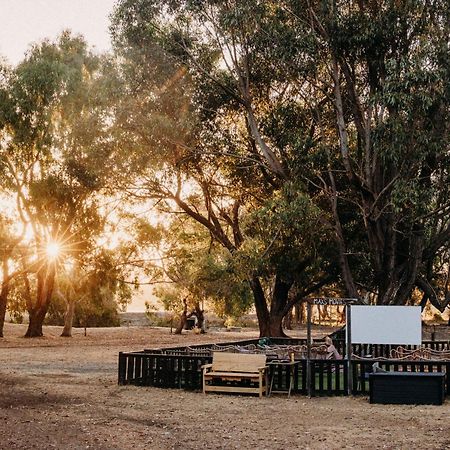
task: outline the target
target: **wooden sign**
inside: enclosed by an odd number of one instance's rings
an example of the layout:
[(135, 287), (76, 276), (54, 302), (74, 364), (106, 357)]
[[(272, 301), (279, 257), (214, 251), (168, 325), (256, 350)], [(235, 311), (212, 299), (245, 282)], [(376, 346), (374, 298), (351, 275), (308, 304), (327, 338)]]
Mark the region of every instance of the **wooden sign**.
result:
[(309, 303), (315, 305), (338, 305), (336, 306), (353, 304), (358, 302), (358, 299), (352, 298), (330, 298), (324, 297), (322, 298), (309, 298), (304, 300), (308, 302)]

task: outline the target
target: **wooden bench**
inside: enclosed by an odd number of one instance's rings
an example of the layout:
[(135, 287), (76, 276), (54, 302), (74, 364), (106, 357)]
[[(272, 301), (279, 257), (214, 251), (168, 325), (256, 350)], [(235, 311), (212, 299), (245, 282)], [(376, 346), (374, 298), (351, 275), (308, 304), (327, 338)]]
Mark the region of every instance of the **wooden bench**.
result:
[(429, 372), (377, 372), (369, 374), (370, 403), (395, 404), (431, 404), (440, 405), (443, 403), (445, 394), (445, 374), (440, 372), (433, 373)]
[(267, 396), (267, 375), (266, 356), (261, 354), (247, 354), (220, 352), (213, 352), (213, 363), (202, 366), (203, 372), (203, 392), (222, 392), (247, 393), (258, 394), (261, 398), (264, 392)]

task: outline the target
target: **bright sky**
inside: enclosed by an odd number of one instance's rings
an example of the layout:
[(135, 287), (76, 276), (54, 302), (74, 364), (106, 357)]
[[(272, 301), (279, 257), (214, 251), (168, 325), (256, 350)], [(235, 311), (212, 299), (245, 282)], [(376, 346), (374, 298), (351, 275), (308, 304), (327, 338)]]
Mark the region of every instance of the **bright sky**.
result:
[(101, 52), (110, 49), (110, 41), (108, 32), (109, 16), (117, 0), (0, 0), (0, 54), (7, 59), (9, 63), (16, 64), (22, 59), (30, 44), (46, 38), (53, 40), (65, 29), (70, 29), (76, 34), (81, 33), (86, 39), (90, 46)]

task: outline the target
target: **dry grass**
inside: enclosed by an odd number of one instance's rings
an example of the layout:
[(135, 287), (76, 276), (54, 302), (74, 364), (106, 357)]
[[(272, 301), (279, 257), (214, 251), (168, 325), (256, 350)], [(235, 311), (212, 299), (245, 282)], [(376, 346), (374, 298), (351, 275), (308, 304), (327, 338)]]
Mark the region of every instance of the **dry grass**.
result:
[[(450, 401), (443, 406), (397, 406), (369, 405), (367, 398), (318, 398), (275, 396), (263, 399), (241, 396), (211, 395), (205, 396), (201, 393), (117, 385), (117, 355), (119, 351), (207, 342), (220, 342), (258, 336), (255, 330), (243, 333), (211, 333), (201, 336), (193, 334), (173, 337), (166, 329), (128, 328), (88, 330), (88, 337), (83, 336), (83, 330), (76, 330), (73, 338), (59, 338), (60, 327), (45, 328), (46, 337), (32, 340), (22, 338), (24, 326), (7, 325), (5, 332), (6, 338), (0, 341), (0, 411), (1, 449), (164, 449), (292, 449), (303, 448), (326, 449), (351, 448), (366, 449), (397, 448), (450, 449), (450, 431), (448, 425)], [(304, 336), (304, 329), (296, 334)]]

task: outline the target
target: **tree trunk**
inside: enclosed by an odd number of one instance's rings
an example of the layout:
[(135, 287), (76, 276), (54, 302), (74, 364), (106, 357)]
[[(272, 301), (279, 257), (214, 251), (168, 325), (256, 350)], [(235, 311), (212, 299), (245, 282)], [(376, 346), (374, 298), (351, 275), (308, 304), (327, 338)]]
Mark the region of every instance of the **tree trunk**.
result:
[(282, 281), (279, 275), (276, 275), (271, 302), (270, 315), (270, 321), (271, 337), (286, 337), (282, 325), (284, 316), (289, 313), (291, 309), (289, 305), (289, 292), (292, 286), (293, 282)]
[(260, 337), (266, 337), (270, 336), (270, 330), (269, 323), (270, 317), (263, 289), (258, 278), (255, 276), (249, 280), (250, 286), (252, 290), (254, 298), (255, 308), (258, 321), (259, 329), (260, 333)]
[(279, 276), (276, 275), (274, 288), (271, 301), (271, 307), (269, 312), (264, 293), (258, 278), (254, 277), (249, 281), (253, 292), (260, 333), (260, 337), (286, 337), (286, 335), (283, 331), (282, 322), (285, 315), (288, 311), (286, 311), (289, 290), (292, 284), (281, 281)]
[(3, 334), (5, 318), (7, 305), (7, 301), (9, 293), (10, 287), (10, 279), (8, 271), (8, 267), (7, 260), (4, 260), (2, 265), (3, 271), (3, 280), (0, 293), (0, 337), (3, 337)]
[(175, 334), (182, 334), (182, 331), (187, 321), (187, 302), (186, 297), (184, 300), (183, 298), (183, 303), (184, 307), (183, 308), (183, 312), (181, 313), (179, 323), (174, 333)]
[(43, 305), (43, 306), (39, 308), (35, 308), (29, 312), (29, 322), (27, 331), (25, 337), (43, 337), (43, 324), (47, 310), (47, 305)]
[(282, 324), (283, 320), (283, 316), (281, 315), (270, 314), (269, 329), (269, 335), (265, 335), (268, 337), (287, 337), (283, 330)]
[(73, 322), (75, 311), (75, 301), (74, 299), (70, 299), (67, 304), (67, 308), (64, 319), (64, 326), (63, 330), (61, 334), (61, 337), (72, 337), (72, 333), (71, 335), (72, 330)]
[(54, 285), (56, 271), (55, 264), (54, 263), (46, 265), (37, 272), (37, 293), (36, 304), (28, 310), (29, 316), (29, 325), (25, 337), (39, 337), (43, 336), (43, 329), (42, 331), (43, 324), (47, 311), (50, 300), (52, 296)]
[(294, 318), (295, 323), (297, 326), (301, 324), (301, 315), (302, 309), (301, 311), (302, 304), (297, 304), (293, 306)]
[(198, 302), (195, 304), (195, 308), (193, 313), (191, 314), (194, 315), (195, 315), (197, 319), (197, 322), (196, 327), (200, 329), (202, 334), (205, 333), (204, 324), (204, 312), (201, 308)]
[(3, 336), (3, 333), (5, 318), (6, 313), (7, 301), (9, 289), (9, 283), (3, 283), (2, 286), (0, 294), (0, 338), (4, 337)]

